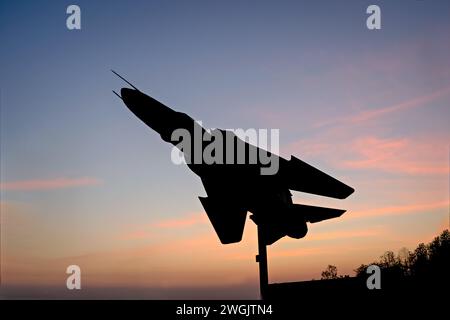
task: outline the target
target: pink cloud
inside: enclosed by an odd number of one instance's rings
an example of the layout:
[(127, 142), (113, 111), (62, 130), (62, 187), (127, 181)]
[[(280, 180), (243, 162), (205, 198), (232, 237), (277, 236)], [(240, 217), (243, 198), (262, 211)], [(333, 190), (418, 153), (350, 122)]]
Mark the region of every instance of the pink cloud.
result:
[(425, 203), (419, 203), (393, 206), (389, 206), (377, 208), (373, 208), (364, 210), (360, 210), (352, 211), (351, 214), (345, 217), (351, 218), (355, 218), (379, 216), (405, 215), (418, 212), (423, 212), (445, 208), (449, 206), (450, 202), (447, 200), (443, 200), (441, 201), (437, 201)]
[(352, 155), (353, 160), (343, 160), (340, 162), (342, 166), (353, 169), (373, 169), (391, 172), (411, 174), (448, 174), (450, 171), (447, 161), (447, 155), (448, 149), (443, 147), (439, 148), (436, 146), (447, 146), (446, 142), (438, 138), (423, 139), (393, 138), (384, 139), (373, 136), (368, 136), (359, 138), (350, 143), (349, 150)]
[(4, 182), (0, 183), (0, 190), (15, 191), (27, 191), (44, 190), (48, 190), (68, 188), (86, 186), (98, 185), (102, 182), (96, 178), (86, 177), (79, 178), (59, 178), (44, 180), (24, 180), (18, 181)]
[(442, 88), (431, 93), (420, 96), (415, 97), (411, 99), (392, 105), (385, 107), (379, 108), (372, 110), (365, 110), (359, 113), (355, 114), (328, 120), (321, 122), (317, 123), (314, 127), (321, 127), (326, 125), (339, 124), (362, 124), (367, 122), (384, 116), (393, 113), (407, 110), (419, 107), (424, 107), (429, 103), (437, 99), (445, 96), (450, 93), (450, 86)]
[(308, 235), (308, 240), (313, 241), (313, 240), (320, 241), (328, 240), (349, 239), (379, 236), (386, 233), (385, 229), (377, 227), (374, 227), (369, 229), (355, 230), (344, 230), (323, 232), (319, 233), (311, 232)]
[(334, 167), (356, 170), (371, 170), (412, 175), (447, 175), (450, 171), (448, 163), (448, 137), (444, 135), (435, 135), (429, 134), (422, 136), (391, 138), (385, 138), (375, 135), (362, 135), (358, 137), (351, 136), (347, 131), (339, 129), (333, 129), (311, 139), (301, 139), (281, 148), (282, 155), (297, 155), (313, 164), (310, 159), (326, 159)]

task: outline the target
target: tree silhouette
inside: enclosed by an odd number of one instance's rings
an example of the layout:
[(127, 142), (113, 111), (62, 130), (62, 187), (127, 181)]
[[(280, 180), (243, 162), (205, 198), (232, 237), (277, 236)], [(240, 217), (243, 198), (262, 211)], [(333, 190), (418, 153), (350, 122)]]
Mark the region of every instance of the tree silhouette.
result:
[(368, 265), (375, 264), (379, 266), (382, 271), (383, 279), (390, 281), (395, 281), (399, 279), (408, 279), (424, 283), (430, 280), (436, 280), (440, 282), (450, 282), (450, 277), (449, 273), (450, 267), (450, 234), (449, 230), (444, 230), (441, 234), (428, 244), (420, 243), (412, 253), (405, 248), (402, 248), (397, 256), (391, 251), (387, 251), (381, 256), (379, 260), (368, 264), (363, 264), (354, 270), (357, 277), (367, 277), (366, 272)]
[(332, 279), (336, 279), (338, 278), (337, 271), (337, 267), (333, 265), (328, 265), (326, 269), (321, 273), (321, 279), (323, 280)]
[[(342, 276), (338, 275), (338, 268), (334, 265), (329, 264), (321, 274), (321, 281), (305, 281), (292, 283), (270, 284), (270, 297), (287, 301), (293, 297), (297, 299), (300, 294), (313, 300), (322, 302), (343, 297), (348, 305), (351, 299), (369, 301), (374, 301), (376, 306), (382, 303), (397, 303), (398, 299), (405, 298), (409, 301), (418, 298), (426, 298), (432, 300), (433, 306), (436, 305), (434, 298), (448, 297), (448, 287), (450, 283), (450, 233), (447, 229), (427, 244), (421, 243), (412, 251), (402, 247), (397, 254), (391, 251), (387, 251), (376, 261), (366, 264), (361, 264), (355, 271), (357, 277)], [(369, 290), (368, 279), (376, 273), (371, 272), (367, 273), (368, 265), (378, 265), (381, 271), (379, 279), (381, 286), (381, 290)], [(413, 304), (413, 308), (422, 306)], [(448, 303), (441, 306), (447, 307)]]

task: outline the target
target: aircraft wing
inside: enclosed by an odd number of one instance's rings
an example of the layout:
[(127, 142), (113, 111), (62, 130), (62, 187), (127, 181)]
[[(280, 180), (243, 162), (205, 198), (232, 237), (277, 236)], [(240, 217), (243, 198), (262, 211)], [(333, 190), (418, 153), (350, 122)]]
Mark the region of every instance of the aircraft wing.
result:
[(280, 165), (280, 174), (285, 184), (289, 189), (333, 198), (344, 199), (354, 192), (354, 189), (338, 180), (330, 176), (325, 173), (293, 156), (292, 155), (289, 161), (283, 161)]
[(232, 201), (226, 198), (210, 197), (199, 197), (200, 200), (222, 244), (229, 244), (241, 241), (246, 219), (247, 210), (233, 205)]

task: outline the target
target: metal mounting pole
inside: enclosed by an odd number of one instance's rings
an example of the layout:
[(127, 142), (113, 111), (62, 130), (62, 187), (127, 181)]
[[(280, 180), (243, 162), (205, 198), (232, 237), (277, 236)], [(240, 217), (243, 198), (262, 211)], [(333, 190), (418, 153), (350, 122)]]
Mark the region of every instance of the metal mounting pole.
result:
[(257, 225), (258, 241), (258, 255), (256, 256), (256, 260), (259, 264), (260, 289), (261, 298), (263, 299), (267, 298), (268, 282), (268, 273), (267, 254), (267, 250), (263, 235), (261, 228)]

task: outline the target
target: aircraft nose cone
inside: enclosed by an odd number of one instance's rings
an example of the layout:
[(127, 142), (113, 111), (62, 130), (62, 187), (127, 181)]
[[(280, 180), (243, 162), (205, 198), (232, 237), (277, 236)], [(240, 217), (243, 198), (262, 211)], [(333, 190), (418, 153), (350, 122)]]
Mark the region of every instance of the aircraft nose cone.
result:
[(141, 113), (142, 97), (142, 92), (141, 94), (138, 90), (127, 88), (122, 88), (121, 91), (121, 96), (125, 104), (131, 111), (137, 115)]
[(127, 103), (127, 104), (131, 102), (136, 99), (137, 94), (137, 90), (126, 88), (122, 88), (121, 91), (121, 96), (125, 103)]

